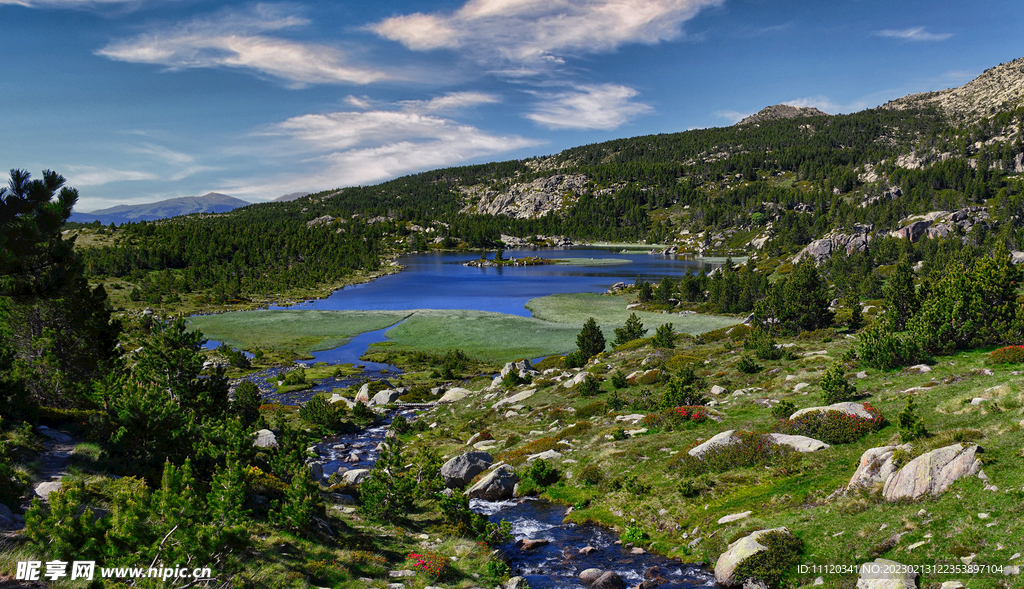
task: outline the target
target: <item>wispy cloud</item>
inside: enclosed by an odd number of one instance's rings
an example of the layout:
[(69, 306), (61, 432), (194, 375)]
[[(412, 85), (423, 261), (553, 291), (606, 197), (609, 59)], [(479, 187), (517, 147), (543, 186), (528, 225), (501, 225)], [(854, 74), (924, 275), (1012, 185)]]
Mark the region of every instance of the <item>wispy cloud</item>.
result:
[(899, 39), (907, 41), (919, 42), (936, 41), (940, 41), (948, 39), (952, 37), (953, 33), (942, 33), (940, 34), (927, 32), (924, 27), (915, 27), (907, 29), (897, 30), (888, 29), (875, 32), (876, 36)]
[(678, 37), (681, 25), (706, 7), (721, 5), (725, 0), (580, 0), (572, 2), (564, 0), (470, 0), (453, 13), (416, 13), (389, 18), (370, 27), (378, 35), (399, 42), (412, 50), (461, 49), (477, 59), (519, 62), (558, 63), (560, 54), (608, 51), (628, 43), (653, 43)]
[(745, 118), (755, 113), (752, 112), (741, 112), (733, 110), (720, 110), (713, 113), (716, 117), (727, 119), (732, 123), (736, 123)]
[(288, 119), (272, 127), (264, 136), (279, 139), (292, 151), (306, 154), (307, 171), (259, 181), (241, 180), (220, 189), (231, 194), (260, 196), (303, 189), (316, 190), (373, 183), (424, 170), (460, 164), (469, 160), (538, 145), (541, 141), (514, 135), (498, 135), (431, 113), (459, 106), (496, 102), (497, 98), (490, 95), (466, 92), (450, 94), (429, 100), (374, 106), (372, 110), (302, 115)]
[(77, 8), (90, 7), (105, 4), (135, 4), (140, 2), (140, 0), (0, 0), (0, 5), (14, 5), (26, 7), (56, 7)]
[(861, 99), (854, 100), (848, 103), (838, 103), (827, 96), (821, 95), (793, 99), (784, 101), (783, 104), (799, 107), (811, 107), (816, 108), (830, 114), (857, 112), (868, 107), (870, 103)]
[(212, 17), (197, 19), (165, 30), (142, 34), (130, 39), (112, 42), (96, 52), (100, 55), (119, 61), (164, 65), (171, 70), (218, 67), (237, 68), (275, 77), (286, 81), (290, 87), (300, 88), (310, 84), (329, 83), (365, 84), (388, 78), (387, 74), (378, 70), (348, 64), (341, 51), (326, 45), (295, 42), (260, 34), (308, 24), (307, 19), (291, 14), (284, 6), (261, 4), (246, 12), (223, 11)]
[(161, 179), (158, 175), (148, 172), (133, 170), (122, 170), (106, 167), (102, 167), (78, 165), (68, 165), (63, 175), (68, 179), (68, 185), (78, 187), (86, 187), (99, 186), (116, 182), (131, 181), (154, 180)]
[(551, 129), (613, 129), (635, 117), (653, 111), (649, 105), (630, 101), (639, 94), (635, 89), (624, 86), (611, 84), (579, 86), (572, 91), (552, 94), (535, 93), (545, 101), (537, 104), (525, 117)]

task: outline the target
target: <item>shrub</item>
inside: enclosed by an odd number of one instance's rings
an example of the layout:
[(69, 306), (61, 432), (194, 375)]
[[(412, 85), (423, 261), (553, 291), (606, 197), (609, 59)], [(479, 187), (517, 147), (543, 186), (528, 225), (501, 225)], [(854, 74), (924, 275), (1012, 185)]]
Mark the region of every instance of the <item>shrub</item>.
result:
[(316, 393), (305, 405), (300, 408), (299, 413), (302, 420), (308, 423), (325, 427), (331, 429), (335, 429), (341, 424), (342, 418), (347, 412), (346, 406), (342, 403), (338, 403), (334, 404), (330, 403), (329, 398), (326, 393)]
[(292, 386), (296, 385), (307, 384), (305, 368), (299, 368), (288, 372), (283, 377), (283, 384), (286, 386)]
[(588, 360), (578, 350), (565, 355), (563, 362), (565, 368), (579, 368), (584, 366)]
[(616, 328), (614, 331), (616, 338), (613, 345), (618, 346), (628, 342), (642, 338), (646, 334), (648, 330), (644, 328), (640, 319), (634, 312), (629, 317), (622, 328)]
[(919, 363), (927, 358), (922, 348), (910, 334), (899, 335), (894, 332), (891, 324), (884, 319), (875, 323), (859, 335), (859, 343), (856, 349), (857, 355), (866, 366), (883, 370), (887, 370)]
[(905, 443), (925, 437), (929, 434), (928, 433), (921, 418), (916, 413), (916, 409), (913, 395), (908, 395), (906, 407), (897, 415), (896, 421), (901, 442)]
[(604, 478), (604, 474), (601, 468), (596, 465), (591, 464), (583, 468), (579, 473), (577, 479), (585, 485), (598, 485)]
[(656, 347), (661, 348), (675, 348), (675, 336), (672, 323), (666, 323), (658, 327), (651, 343)]
[(714, 447), (705, 452), (702, 458), (693, 457), (687, 452), (681, 452), (669, 463), (669, 467), (681, 470), (684, 476), (699, 476), (708, 472), (722, 472), (738, 468), (759, 466), (771, 463), (779, 456), (794, 452), (790, 447), (777, 445), (767, 435), (760, 433), (738, 431), (734, 435), (739, 438), (739, 442), (729, 445), (722, 445)]
[(402, 455), (402, 443), (398, 438), (394, 438), (383, 446), (378, 459), (367, 478), (360, 485), (361, 511), (372, 520), (394, 522), (408, 513), (413, 504), (417, 482), (411, 474), (403, 472), (406, 462)]
[(399, 397), (399, 401), (407, 403), (423, 403), (435, 400), (435, 396), (431, 394), (430, 389), (425, 385), (415, 385), (406, 393)]
[(709, 491), (714, 487), (713, 482), (710, 478), (702, 476), (703, 477), (689, 477), (681, 479), (678, 483), (676, 489), (683, 497), (690, 498), (696, 497)]
[(737, 365), (738, 371), (748, 374), (753, 374), (761, 371), (763, 368), (747, 356), (743, 355)]
[(673, 429), (692, 423), (696, 424), (703, 423), (707, 418), (706, 409), (702, 406), (681, 406), (679, 407), (666, 409), (647, 415), (641, 422), (645, 427), (658, 429), (664, 431), (673, 431)]
[(744, 580), (752, 578), (765, 582), (770, 587), (780, 587), (785, 579), (791, 575), (796, 568), (803, 546), (803, 541), (789, 533), (780, 531), (773, 531), (759, 536), (758, 542), (768, 548), (768, 550), (756, 553), (740, 562), (734, 574), (735, 578)]
[(584, 397), (591, 397), (600, 393), (600, 381), (595, 377), (589, 374), (583, 380), (573, 388), (575, 392)]
[(661, 408), (671, 408), (692, 405), (705, 405), (708, 401), (707, 397), (696, 389), (704, 386), (704, 380), (697, 376), (689, 366), (684, 366), (669, 382), (661, 401)]
[(616, 370), (616, 372), (612, 375), (611, 379), (611, 383), (614, 389), (619, 389), (626, 388), (628, 384), (625, 374), (620, 370)]
[(1006, 364), (1015, 364), (1024, 363), (1024, 346), (1008, 346), (992, 351), (986, 362), (991, 365)]
[(780, 359), (783, 355), (783, 350), (777, 347), (777, 343), (771, 334), (759, 327), (754, 327), (748, 334), (744, 342), (744, 347), (746, 350), (753, 351), (758, 358), (765, 360), (775, 360)]
[(560, 474), (547, 460), (541, 459), (536, 459), (529, 465), (524, 474), (523, 478), (525, 481), (533, 483), (537, 487), (545, 487), (553, 484), (559, 480)]
[(439, 579), (448, 575), (451, 569), (451, 562), (447, 557), (428, 551), (422, 551), (422, 553), (409, 553), (407, 557), (412, 561), (412, 566), (428, 575), (430, 577), (435, 580)]
[(796, 411), (796, 407), (795, 404), (788, 400), (783, 400), (771, 408), (771, 415), (776, 419), (781, 420), (786, 419)]
[(578, 350), (585, 362), (594, 356), (604, 351), (606, 346), (606, 342), (600, 327), (598, 327), (594, 318), (590, 317), (585, 323), (583, 327), (577, 336), (576, 340)]
[(259, 407), (262, 403), (262, 397), (258, 387), (253, 383), (249, 381), (243, 381), (237, 385), (234, 395), (233, 406), (235, 412), (241, 419), (244, 426), (247, 427), (256, 422), (259, 418)]
[(587, 421), (582, 421), (565, 428), (558, 433), (557, 436), (559, 440), (567, 439), (579, 436), (584, 434), (592, 428), (592, 424)]
[(833, 410), (806, 413), (792, 420), (788, 419), (779, 422), (774, 429), (778, 432), (807, 436), (831, 444), (841, 444), (855, 442), (871, 432), (881, 429), (887, 423), (880, 412), (869, 404), (864, 402), (864, 407), (873, 417), (869, 419)]
[(856, 395), (856, 387), (845, 379), (842, 363), (833, 363), (825, 373), (821, 379), (819, 385), (822, 390), (822, 395), (823, 399), (826, 404), (831, 404), (848, 401)]
[(586, 419), (598, 415), (602, 415), (608, 412), (608, 407), (606, 403), (602, 401), (595, 401), (584, 406), (584, 407), (577, 409), (576, 416), (581, 419)]
[(611, 436), (613, 441), (620, 441), (625, 440), (629, 437), (623, 426), (619, 425), (612, 433)]
[(635, 520), (631, 518), (630, 522), (626, 527), (620, 538), (623, 543), (635, 543), (644, 541), (649, 539), (649, 536), (646, 532)]
[(498, 583), (503, 584), (508, 580), (511, 573), (511, 570), (508, 564), (500, 560), (490, 560), (487, 564), (487, 575)]
[(652, 369), (627, 380), (629, 385), (651, 385), (660, 384), (664, 377), (663, 371), (656, 369)]

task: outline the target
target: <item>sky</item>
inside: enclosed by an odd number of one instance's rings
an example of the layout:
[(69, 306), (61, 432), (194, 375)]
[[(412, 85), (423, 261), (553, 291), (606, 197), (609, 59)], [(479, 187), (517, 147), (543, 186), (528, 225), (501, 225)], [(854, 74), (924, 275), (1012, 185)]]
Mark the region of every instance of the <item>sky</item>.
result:
[(279, 2), (200, 0), (0, 0), (3, 39), (0, 51), (0, 161), (6, 169), (55, 170), (80, 191), (80, 212), (217, 191), (255, 203), (287, 194), (370, 184), (435, 168), (549, 155), (570, 147), (618, 138), (730, 125), (768, 105), (814, 106), (833, 115), (870, 108), (907, 94), (960, 86), (992, 66), (1024, 56), (1024, 13), (1018, 0), (935, 1), (897, 0), (339, 0)]

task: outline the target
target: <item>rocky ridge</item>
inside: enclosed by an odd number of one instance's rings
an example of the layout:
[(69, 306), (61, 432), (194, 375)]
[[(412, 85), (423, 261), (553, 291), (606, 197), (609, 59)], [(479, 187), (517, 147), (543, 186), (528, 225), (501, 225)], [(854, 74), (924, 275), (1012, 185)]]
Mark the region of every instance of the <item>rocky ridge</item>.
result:
[(467, 205), (462, 209), (462, 213), (468, 213), (505, 216), (523, 219), (540, 218), (573, 204), (585, 190), (587, 185), (587, 177), (581, 174), (573, 175), (557, 174), (546, 178), (540, 178), (530, 182), (513, 184), (500, 191), (480, 185), (460, 188), (467, 200)]
[(888, 102), (881, 108), (900, 109), (935, 106), (953, 119), (969, 123), (998, 111), (1010, 110), (1024, 105), (1024, 57), (988, 69), (976, 78), (962, 86), (940, 91), (914, 94)]
[(765, 107), (758, 112), (739, 121), (736, 126), (759, 123), (773, 120), (823, 116), (830, 116), (829, 114), (813, 107), (800, 107), (782, 104)]

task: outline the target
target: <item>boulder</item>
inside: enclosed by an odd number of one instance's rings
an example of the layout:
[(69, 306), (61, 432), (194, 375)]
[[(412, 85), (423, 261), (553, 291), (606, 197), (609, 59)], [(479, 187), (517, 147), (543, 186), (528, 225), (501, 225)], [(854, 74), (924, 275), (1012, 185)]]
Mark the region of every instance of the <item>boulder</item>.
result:
[(545, 546), (551, 542), (546, 539), (541, 538), (539, 539), (524, 539), (520, 541), (519, 548), (524, 551), (531, 550), (544, 546)]
[(527, 456), (527, 462), (532, 461), (537, 459), (541, 459), (545, 460), (550, 461), (558, 459), (562, 457), (561, 453), (555, 450), (548, 450), (540, 453), (532, 454)]
[(364, 383), (360, 388), (355, 397), (355, 402), (360, 402), (364, 404), (369, 404), (371, 399), (370, 394), (370, 383)]
[(368, 404), (376, 406), (381, 406), (390, 404), (396, 402), (402, 393), (400, 391), (392, 389), (384, 389), (375, 394)]
[(711, 395), (717, 396), (725, 394), (729, 392), (727, 389), (719, 385), (715, 385), (711, 387), (710, 392)]
[(62, 485), (61, 481), (48, 481), (37, 484), (34, 490), (36, 495), (46, 501), (47, 501), (51, 493), (60, 490)]
[(311, 479), (314, 481), (319, 481), (324, 477), (323, 465), (319, 462), (311, 462), (308, 466)]
[(440, 471), (447, 488), (463, 488), (474, 478), (492, 465), (494, 459), (486, 452), (476, 451), (462, 454), (447, 461), (442, 467)]
[(925, 234), (931, 225), (931, 221), (921, 220), (923, 221), (916, 221), (892, 233), (892, 236), (903, 239), (907, 239), (912, 242), (916, 241)]
[(766, 551), (767, 547), (759, 543), (758, 539), (763, 535), (772, 532), (782, 532), (790, 535), (789, 529), (783, 527), (756, 531), (749, 535), (736, 541), (729, 545), (727, 550), (720, 556), (715, 566), (714, 572), (717, 583), (727, 586), (739, 586), (746, 580), (736, 578), (735, 571), (742, 562), (753, 555)]
[(727, 430), (716, 435), (699, 445), (687, 451), (690, 455), (701, 459), (707, 452), (713, 448), (721, 446), (728, 446), (739, 443), (740, 439), (734, 435), (736, 430)]
[(56, 442), (64, 444), (73, 443), (74, 440), (69, 436), (59, 431), (53, 430), (45, 426), (39, 426), (36, 430), (40, 435)]
[(768, 435), (776, 444), (787, 446), (801, 453), (808, 453), (829, 448), (830, 444), (805, 436), (774, 433)]
[(370, 469), (353, 469), (345, 472), (342, 476), (343, 482), (354, 485), (360, 484), (370, 473)]
[(718, 519), (717, 522), (720, 525), (740, 520), (749, 517), (752, 513), (752, 511), (747, 511), (739, 513), (724, 516)]
[(894, 453), (900, 448), (908, 452), (911, 448), (910, 443), (900, 446), (885, 446), (868, 449), (862, 454), (858, 467), (847, 485), (847, 489), (868, 488), (883, 484), (897, 469), (893, 462)]
[(573, 377), (563, 382), (563, 387), (567, 388), (572, 388), (577, 385), (581, 383), (585, 380), (589, 373), (586, 371), (581, 371)]
[(529, 589), (529, 585), (527, 581), (524, 577), (520, 576), (516, 576), (509, 579), (504, 585), (504, 589)]
[(329, 403), (333, 404), (338, 403), (344, 403), (350, 410), (356, 403), (352, 400), (342, 396), (340, 394), (334, 393), (329, 400)]
[(462, 400), (472, 393), (467, 389), (459, 387), (455, 387), (445, 392), (438, 400), (438, 403), (453, 403)]
[(927, 494), (937, 495), (943, 492), (954, 482), (963, 477), (977, 474), (983, 465), (976, 455), (983, 451), (980, 446), (973, 444), (965, 446), (958, 443), (931, 451), (916, 458), (904, 466), (886, 480), (883, 490), (883, 497), (890, 502), (905, 499), (915, 500)]
[(497, 500), (511, 498), (514, 492), (514, 488), (519, 479), (512, 467), (508, 465), (500, 465), (467, 491), (467, 495), (472, 499)]
[(498, 401), (492, 406), (495, 410), (505, 405), (516, 404), (531, 397), (536, 393), (536, 389), (529, 389), (527, 390)]
[(856, 587), (860, 589), (916, 589), (916, 584), (917, 572), (900, 572), (904, 566), (894, 561), (879, 558), (872, 562), (861, 564), (860, 572)]
[(613, 571), (605, 571), (590, 585), (595, 589), (626, 589), (626, 582), (616, 573)]
[(511, 373), (516, 373), (519, 377), (524, 378), (527, 376), (538, 373), (531, 364), (529, 360), (524, 359), (518, 362), (510, 362), (505, 364), (500, 373), (500, 375), (503, 380)]
[(582, 581), (587, 584), (591, 584), (595, 581), (605, 572), (601, 569), (595, 568), (589, 568), (581, 572), (578, 577)]
[(255, 438), (253, 442), (253, 447), (270, 448), (278, 448), (278, 443), (276, 439), (276, 435), (271, 431), (266, 429), (261, 429), (254, 433)]
[(799, 410), (793, 413), (789, 419), (795, 419), (800, 416), (808, 413), (820, 411), (839, 411), (851, 415), (867, 419), (871, 419), (875, 417), (865, 409), (863, 403), (847, 402), (837, 403), (827, 406), (812, 407)]

